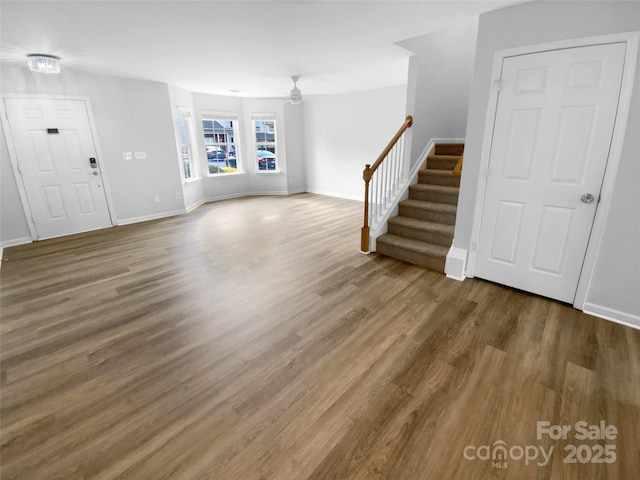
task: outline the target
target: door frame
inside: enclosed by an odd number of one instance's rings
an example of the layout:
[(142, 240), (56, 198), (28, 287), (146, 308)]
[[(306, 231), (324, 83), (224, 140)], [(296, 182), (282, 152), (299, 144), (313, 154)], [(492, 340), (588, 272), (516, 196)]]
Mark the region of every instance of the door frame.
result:
[(40, 94), (2, 94), (0, 105), (1, 118), (7, 144), (10, 160), (30, 234), (33, 241), (39, 240), (38, 234), (36, 229), (24, 184), (24, 180), (18, 167), (17, 154), (5, 103), (5, 99), (44, 100), (60, 100), (83, 101), (86, 107), (91, 135), (99, 161), (98, 165), (102, 179), (102, 183), (105, 194), (110, 222), (113, 227), (116, 223), (114, 214), (115, 210), (108, 179), (107, 169), (103, 157), (95, 125), (93, 112), (89, 97), (83, 96), (54, 95)]
[(626, 131), (636, 68), (640, 35), (639, 31), (596, 36), (592, 36), (517, 47), (496, 51), (492, 71), (490, 91), (480, 160), (470, 245), (465, 273), (466, 277), (474, 277), (484, 202), (486, 191), (494, 127), (498, 104), (498, 96), (503, 62), (505, 58), (510, 57), (566, 49), (616, 43), (626, 43), (626, 47), (620, 93), (612, 138), (601, 190), (601, 198), (597, 206), (588, 244), (573, 304), (576, 309), (583, 310), (595, 267), (595, 263), (601, 243), (614, 189)]

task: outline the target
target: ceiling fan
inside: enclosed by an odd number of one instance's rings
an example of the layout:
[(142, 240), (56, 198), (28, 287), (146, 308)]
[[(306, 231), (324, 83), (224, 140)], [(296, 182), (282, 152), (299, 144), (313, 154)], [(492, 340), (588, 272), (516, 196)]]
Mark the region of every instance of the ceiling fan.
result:
[(296, 105), (302, 103), (302, 97), (301, 90), (297, 86), (297, 82), (301, 76), (295, 75), (290, 77), (293, 82), (293, 87), (290, 91), (289, 95), (289, 99), (284, 102), (289, 103)]

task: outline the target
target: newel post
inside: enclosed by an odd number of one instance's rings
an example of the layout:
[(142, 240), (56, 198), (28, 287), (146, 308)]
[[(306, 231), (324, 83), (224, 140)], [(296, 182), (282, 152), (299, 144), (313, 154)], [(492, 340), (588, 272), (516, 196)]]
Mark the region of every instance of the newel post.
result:
[(363, 178), (365, 183), (364, 200), (364, 217), (363, 226), (361, 230), (361, 252), (369, 252), (369, 226), (368, 222), (369, 218), (369, 185), (372, 175), (371, 168), (371, 164), (366, 164), (363, 173)]

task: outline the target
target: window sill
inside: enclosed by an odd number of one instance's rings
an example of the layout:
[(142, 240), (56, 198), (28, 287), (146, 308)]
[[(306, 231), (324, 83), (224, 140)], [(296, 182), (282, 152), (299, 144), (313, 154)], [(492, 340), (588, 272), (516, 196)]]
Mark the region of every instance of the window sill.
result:
[(221, 177), (238, 176), (246, 175), (246, 173), (244, 172), (223, 172), (225, 173), (209, 174), (208, 173), (207, 178), (217, 178)]
[(259, 175), (271, 175), (282, 174), (285, 172), (281, 170), (259, 170), (255, 172), (254, 173), (254, 174)]
[(184, 183), (186, 184), (193, 183), (202, 179), (201, 177), (191, 177), (193, 178), (184, 179)]

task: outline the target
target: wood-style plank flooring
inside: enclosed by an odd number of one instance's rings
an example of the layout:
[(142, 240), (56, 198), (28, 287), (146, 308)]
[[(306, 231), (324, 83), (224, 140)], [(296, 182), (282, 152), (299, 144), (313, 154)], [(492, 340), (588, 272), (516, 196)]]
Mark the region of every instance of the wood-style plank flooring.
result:
[[(208, 204), (187, 215), (5, 249), (1, 272), (1, 479), (241, 480), (454, 479), (640, 479), (640, 331), (588, 316), (565, 305), (477, 279), (456, 282), (439, 274), (389, 258), (358, 253), (361, 203), (305, 194), (288, 197), (255, 197)], [(577, 421), (615, 426), (615, 440), (575, 440)], [(573, 426), (566, 439), (536, 438), (538, 421)], [(486, 460), (487, 451), (500, 454), (499, 445), (507, 447), (507, 460)], [(571, 444), (580, 452), (576, 463), (565, 463)], [(544, 465), (541, 449), (554, 449)], [(517, 458), (522, 451), (532, 456), (536, 448), (537, 459)]]

